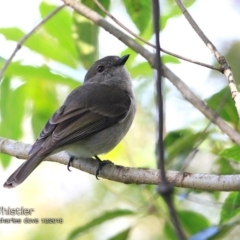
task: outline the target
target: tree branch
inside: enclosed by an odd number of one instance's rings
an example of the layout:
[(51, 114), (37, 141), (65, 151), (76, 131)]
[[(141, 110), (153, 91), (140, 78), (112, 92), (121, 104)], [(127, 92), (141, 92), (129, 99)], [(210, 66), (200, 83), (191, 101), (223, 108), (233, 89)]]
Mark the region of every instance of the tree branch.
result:
[[(207, 191), (240, 191), (240, 175), (225, 175), (203, 174), (196, 174), (185, 172), (170, 171), (166, 171), (166, 178), (168, 182), (173, 184), (177, 187), (189, 188)], [(124, 167), (122, 166), (109, 164), (105, 166), (100, 172), (99, 177), (114, 181), (129, 184), (150, 184), (159, 185), (161, 177), (159, 170), (153, 169)], [(32, 145), (18, 142), (4, 138), (0, 138), (0, 153), (3, 153), (20, 158), (26, 159), (28, 157), (28, 153)], [(72, 166), (77, 169), (84, 171), (90, 174), (95, 176), (96, 170), (98, 166), (98, 162), (91, 158), (89, 159), (84, 159), (74, 160)], [(62, 153), (55, 154), (46, 158), (45, 161), (57, 162), (62, 164), (67, 165), (69, 158), (66, 152), (60, 152)]]
[(230, 90), (232, 95), (233, 100), (234, 99), (239, 118), (240, 118), (240, 94), (237, 89), (236, 83), (235, 83), (232, 71), (226, 59), (217, 49), (215, 45), (211, 42), (200, 28), (187, 10), (184, 6), (181, 0), (175, 0), (180, 9), (187, 20), (192, 27), (209, 49), (214, 55), (216, 59), (221, 66), (222, 71), (225, 75), (228, 81)]

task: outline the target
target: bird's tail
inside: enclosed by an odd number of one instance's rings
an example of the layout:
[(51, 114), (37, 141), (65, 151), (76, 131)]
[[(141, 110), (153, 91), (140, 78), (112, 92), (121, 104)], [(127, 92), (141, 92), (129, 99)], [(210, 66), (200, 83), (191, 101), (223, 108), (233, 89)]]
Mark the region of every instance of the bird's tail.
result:
[(7, 188), (11, 188), (15, 187), (24, 181), (32, 172), (42, 161), (44, 158), (43, 156), (39, 156), (36, 154), (35, 154), (32, 156), (19, 167), (7, 180), (4, 184), (3, 186)]

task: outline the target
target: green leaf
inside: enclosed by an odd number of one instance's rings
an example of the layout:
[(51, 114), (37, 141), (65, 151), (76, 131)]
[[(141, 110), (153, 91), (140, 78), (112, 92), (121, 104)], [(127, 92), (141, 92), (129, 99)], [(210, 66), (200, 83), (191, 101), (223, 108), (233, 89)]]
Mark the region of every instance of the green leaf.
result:
[[(57, 41), (58, 47), (58, 51), (63, 51), (66, 55), (68, 61), (68, 57), (69, 58), (73, 60), (73, 62), (77, 62), (77, 54), (75, 45), (74, 41), (72, 37), (72, 31), (71, 27), (73, 22), (72, 17), (68, 10), (66, 9), (61, 9), (60, 11), (45, 23), (43, 25), (43, 29), (53, 38), (55, 38), (51, 40), (53, 41), (55, 45)], [(40, 5), (39, 8), (42, 18), (43, 18), (56, 9), (56, 5), (50, 5), (43, 1)], [(75, 64), (72, 66), (76, 66)]]
[(217, 166), (217, 172), (215, 173), (224, 175), (229, 174), (233, 174), (237, 173), (236, 170), (235, 171), (231, 163), (224, 158), (221, 157), (219, 158), (215, 161), (215, 163)]
[[(240, 78), (239, 63), (237, 59), (237, 58), (240, 54), (240, 42), (238, 39), (234, 39), (234, 40), (230, 45), (228, 49), (227, 47), (227, 54), (225, 51), (224, 55), (228, 62), (229, 66), (231, 66), (231, 69), (234, 74), (234, 79), (237, 85), (239, 86), (240, 84)], [(217, 78), (219, 78), (218, 72), (217, 74), (216, 71), (212, 71), (212, 74), (216, 75)]]
[(200, 136), (204, 135), (204, 136), (209, 134), (208, 132), (206, 133), (200, 132), (196, 133), (191, 131), (188, 129), (180, 129), (182, 130), (173, 131), (168, 133), (164, 140), (164, 144), (166, 148), (166, 161), (168, 162), (172, 160), (173, 158), (177, 157), (181, 157), (183, 158), (187, 156), (194, 146), (197, 141), (199, 140)]
[(129, 235), (131, 228), (129, 228), (119, 233), (113, 237), (109, 238), (109, 240), (120, 240), (127, 239)]
[[(145, 27), (144, 31), (139, 34), (144, 40), (149, 41), (153, 35), (153, 28), (152, 21), (149, 21), (148, 25)], [(141, 41), (136, 39), (136, 41), (137, 41), (141, 44), (143, 45), (146, 44)]]
[[(233, 222), (231, 223), (225, 224), (218, 226), (218, 232), (217, 232), (212, 236), (206, 239), (207, 240), (216, 240), (225, 239), (229, 239), (229, 233), (234, 227), (238, 227), (239, 225), (239, 221), (235, 221), (237, 222)], [(193, 240), (197, 240), (199, 239), (195, 239)]]
[(81, 226), (72, 231), (69, 236), (68, 239), (73, 239), (78, 236), (78, 235), (87, 231), (93, 227), (97, 226), (109, 220), (120, 217), (125, 216), (127, 216), (135, 214), (134, 212), (127, 210), (115, 210), (117, 211), (106, 212), (102, 215), (94, 219), (90, 222), (83, 226)]
[(14, 27), (10, 27), (12, 28), (0, 28), (0, 33), (5, 36), (5, 37), (7, 40), (18, 41), (26, 34), (23, 31), (18, 28)]
[(240, 193), (238, 192), (233, 192), (229, 194), (224, 203), (222, 207), (222, 208), (220, 216), (220, 223), (225, 223), (227, 222), (234, 217), (240, 213)]
[[(92, 64), (99, 56), (99, 46), (98, 42), (99, 28), (96, 24), (92, 23), (92, 22), (76, 12), (74, 12), (73, 15), (73, 34), (77, 51), (79, 59), (85, 68), (88, 69), (92, 66)], [(82, 0), (81, 3), (84, 4), (94, 11), (95, 11), (101, 15), (105, 17), (105, 13), (92, 1), (86, 0)], [(109, 11), (110, 4), (110, 0), (105, 0), (101, 1), (101, 3), (107, 11), (108, 9)]]
[(235, 146), (222, 150), (219, 154), (219, 156), (229, 159), (237, 161), (240, 161), (240, 147), (237, 145), (233, 145)]
[[(63, 49), (61, 49), (59, 43), (57, 39), (53, 39), (51, 35), (48, 34), (42, 29), (32, 35), (31, 35), (29, 39), (25, 42), (24, 41), (24, 46), (42, 55), (47, 60), (54, 60), (56, 61), (64, 64), (71, 67), (76, 67), (76, 60), (67, 50)], [(0, 28), (0, 33), (4, 35), (7, 40), (11, 40), (17, 42), (26, 34), (19, 29), (14, 27), (12, 28)]]
[[(235, 127), (237, 127), (239, 123), (239, 121), (236, 109), (234, 105), (234, 101), (232, 100), (230, 92), (228, 86), (217, 93), (213, 95), (212, 96), (212, 97), (206, 100), (207, 103), (209, 107), (213, 109), (214, 111), (218, 110), (218, 114), (225, 120), (233, 124), (234, 124)], [(220, 111), (217, 109), (219, 109), (219, 105), (223, 104), (221, 107)]]
[[(96, 12), (104, 17), (106, 15), (97, 5), (94, 1), (84, 0), (82, 0), (81, 3), (85, 5), (91, 9), (92, 10)], [(110, 0), (102, 0), (100, 1), (99, 1), (103, 7), (107, 10), (109, 10), (110, 4)]]
[(151, 19), (151, 3), (150, 1), (142, 0), (123, 0), (126, 9), (130, 17), (137, 27), (139, 29), (140, 33), (143, 33), (147, 27)]
[[(23, 65), (19, 62), (12, 62), (9, 66), (5, 74), (7, 77), (17, 76), (26, 81), (27, 83), (22, 87), (23, 95), (28, 101), (33, 103), (32, 114), (32, 125), (35, 137), (37, 137), (40, 131), (43, 127), (48, 119), (54, 112), (59, 106), (58, 98), (56, 90), (57, 83), (68, 86), (72, 89), (80, 85), (78, 82), (72, 79), (56, 73), (52, 72), (52, 70), (48, 68), (48, 66), (35, 67), (33, 66)], [(24, 103), (21, 103), (21, 99), (25, 99), (22, 97), (18, 101), (18, 105), (19, 105), (17, 109), (21, 109), (21, 107), (24, 107)], [(17, 123), (21, 126), (20, 122)], [(17, 127), (17, 124), (13, 125)], [(24, 111), (21, 112), (24, 113)]]
[(144, 63), (139, 63), (139, 64), (129, 69), (131, 72), (131, 76), (134, 78), (138, 76), (142, 76), (153, 75), (153, 70), (147, 62), (142, 62)]
[(79, 85), (79, 82), (62, 74), (55, 71), (54, 73), (47, 65), (37, 67), (28, 65), (22, 65), (21, 62), (12, 62), (7, 69), (5, 73), (5, 76), (17, 76), (25, 80), (34, 81), (39, 81), (50, 82), (56, 84), (62, 84), (67, 85), (73, 88)]
[[(184, 210), (182, 211), (178, 211), (178, 213), (181, 224), (184, 228), (189, 234), (190, 235), (192, 235), (210, 226), (210, 224), (207, 218), (200, 214), (196, 212)], [(193, 220), (194, 218), (194, 222)]]
[[(24, 89), (24, 85), (20, 86), (15, 89), (11, 86), (13, 82), (11, 78), (5, 77), (1, 83), (0, 88), (0, 113), (1, 119), (0, 126), (0, 136), (8, 138), (10, 138), (18, 140), (22, 135), (21, 121), (22, 121), (25, 111), (25, 105), (26, 97), (23, 90)], [(1, 160), (3, 167), (9, 166), (10, 159), (11, 158), (5, 155), (1, 158)]]
[[(181, 11), (174, 0), (168, 0), (166, 6), (165, 4), (166, 9), (164, 9), (164, 13), (162, 13), (161, 18), (161, 29), (163, 30), (165, 28), (168, 21), (169, 20), (172, 18), (182, 15), (182, 13)], [(187, 0), (183, 1), (183, 3), (186, 8), (188, 8), (194, 4), (195, 2), (195, 0)]]
[[(41, 29), (31, 35), (24, 44), (28, 48), (44, 56), (44, 58), (57, 61), (71, 67), (76, 68), (77, 64), (77, 56), (74, 43), (71, 32), (71, 27), (72, 19), (70, 13), (65, 9), (63, 9), (50, 19), (41, 27)], [(0, 33), (4, 35), (6, 39), (18, 42), (26, 33), (17, 28), (1, 28)], [(40, 8), (41, 13), (45, 16), (57, 7), (49, 5), (45, 3), (41, 3)]]
[(88, 69), (91, 67), (93, 62), (97, 59), (99, 54), (98, 37), (99, 31), (99, 27), (84, 17), (80, 15), (76, 12), (74, 12), (73, 17), (74, 22), (73, 25), (73, 34), (79, 58), (79, 59), (85, 68)]
[(164, 234), (161, 238), (161, 239), (168, 240), (177, 240), (177, 237), (174, 230), (172, 225), (168, 222), (166, 221), (164, 225)]
[(161, 57), (163, 63), (165, 64), (169, 63), (176, 64), (180, 64), (181, 63), (180, 60), (175, 57), (168, 55), (163, 55), (162, 58)]
[(47, 121), (59, 107), (58, 99), (57, 95), (56, 86), (55, 84), (47, 84), (44, 82), (40, 82), (36, 83), (29, 83), (27, 84), (28, 88), (29, 97), (32, 97), (33, 104), (33, 108), (31, 110), (32, 116), (31, 120), (34, 134), (35, 138), (38, 136), (41, 130), (45, 125)]
[[(188, 235), (186, 236), (193, 235), (204, 229), (208, 228), (210, 225), (209, 221), (202, 215), (198, 213), (191, 211), (184, 210), (182, 211), (178, 211), (178, 215), (180, 223), (183, 228), (183, 231)], [(164, 235), (162, 238), (162, 239), (167, 240), (173, 240), (178, 239), (174, 230), (173, 226), (167, 222), (166, 222), (164, 226)]]

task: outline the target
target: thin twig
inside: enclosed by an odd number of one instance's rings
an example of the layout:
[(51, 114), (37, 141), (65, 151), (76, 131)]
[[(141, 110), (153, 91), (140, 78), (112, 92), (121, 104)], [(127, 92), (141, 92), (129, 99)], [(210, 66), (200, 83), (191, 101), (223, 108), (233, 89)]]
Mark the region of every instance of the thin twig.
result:
[(225, 57), (219, 52), (215, 46), (207, 37), (197, 24), (185, 7), (182, 2), (181, 0), (175, 0), (180, 9), (185, 17), (188, 21), (189, 23), (198, 35), (210, 50), (214, 55), (216, 59), (221, 66), (222, 71), (225, 75), (228, 81), (230, 90), (233, 98), (235, 102), (236, 110), (237, 108), (238, 115), (240, 118), (240, 94), (237, 89), (237, 87), (235, 83), (232, 71)]
[(169, 213), (178, 239), (182, 240), (186, 239), (178, 218), (173, 202), (172, 196), (173, 192), (173, 185), (168, 183), (166, 178), (165, 167), (165, 159), (163, 139), (163, 121), (164, 117), (163, 94), (162, 71), (161, 63), (160, 48), (159, 26), (160, 12), (159, 0), (152, 0), (153, 18), (154, 31), (155, 35), (156, 43), (156, 52), (155, 57), (157, 74), (156, 89), (157, 94), (158, 116), (158, 139), (157, 143), (158, 155), (158, 167), (160, 168), (161, 176), (161, 183), (158, 187), (158, 193), (162, 196), (166, 203), (168, 207)]
[(211, 65), (200, 62), (199, 61), (193, 60), (189, 58), (184, 57), (175, 53), (173, 53), (169, 51), (162, 48), (161, 47), (161, 51), (172, 56), (183, 60), (194, 64), (198, 65), (214, 70), (218, 71), (222, 73), (222, 71), (223, 73), (222, 68), (215, 67)]
[(1, 70), (0, 71), (0, 82), (2, 81), (4, 72), (5, 72), (8, 66), (9, 65), (16, 54), (21, 48), (23, 44), (37, 29), (53, 16), (62, 9), (65, 5), (64, 3), (63, 5), (62, 5), (58, 7), (53, 11), (41, 20), (30, 32), (21, 38), (17, 44), (16, 48), (15, 49), (11, 55), (8, 59), (4, 64)]
[(157, 140), (158, 158), (157, 160), (158, 164), (158, 168), (160, 168), (163, 185), (166, 184), (164, 157), (164, 156), (163, 133), (163, 120), (164, 118), (163, 93), (162, 72), (160, 50), (159, 24), (160, 14), (160, 9), (159, 5), (158, 0), (152, 0), (153, 18), (154, 31), (155, 35), (156, 43), (155, 63), (157, 72), (156, 81), (157, 104), (158, 110), (158, 142)]
[[(94, 1), (103, 12), (108, 16), (117, 24), (133, 36), (139, 40), (152, 47), (156, 49), (157, 48), (156, 45), (153, 44), (147, 41), (140, 36), (136, 34), (131, 30), (128, 28), (123, 24), (109, 12), (105, 9), (103, 5), (97, 0), (94, 0)], [(165, 53), (172, 56), (183, 60), (195, 64), (205, 67), (222, 72), (222, 69), (215, 67), (211, 65), (207, 64), (194, 60), (184, 57), (178, 54), (173, 53), (160, 47), (160, 50)]]

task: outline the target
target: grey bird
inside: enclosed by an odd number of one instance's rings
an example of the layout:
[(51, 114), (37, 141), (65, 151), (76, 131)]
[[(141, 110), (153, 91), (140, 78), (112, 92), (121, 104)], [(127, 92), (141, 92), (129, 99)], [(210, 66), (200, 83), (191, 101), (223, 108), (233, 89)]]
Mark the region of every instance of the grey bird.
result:
[(84, 158), (95, 157), (99, 162), (99, 166), (96, 173), (96, 177), (105, 162), (100, 160), (97, 155), (109, 152), (121, 141), (128, 131), (133, 121), (136, 109), (135, 99), (132, 90), (131, 80), (129, 74), (124, 65), (129, 57), (129, 54), (122, 57), (115, 56), (108, 56), (96, 61), (86, 74), (83, 85), (73, 90), (68, 96), (63, 104), (53, 115), (48, 121), (31, 149), (29, 153), (29, 159), (22, 164), (5, 182), (4, 187), (9, 188), (15, 187), (24, 181), (41, 162), (49, 155), (64, 150), (69, 154), (70, 158), (68, 165), (68, 169), (73, 158)]

